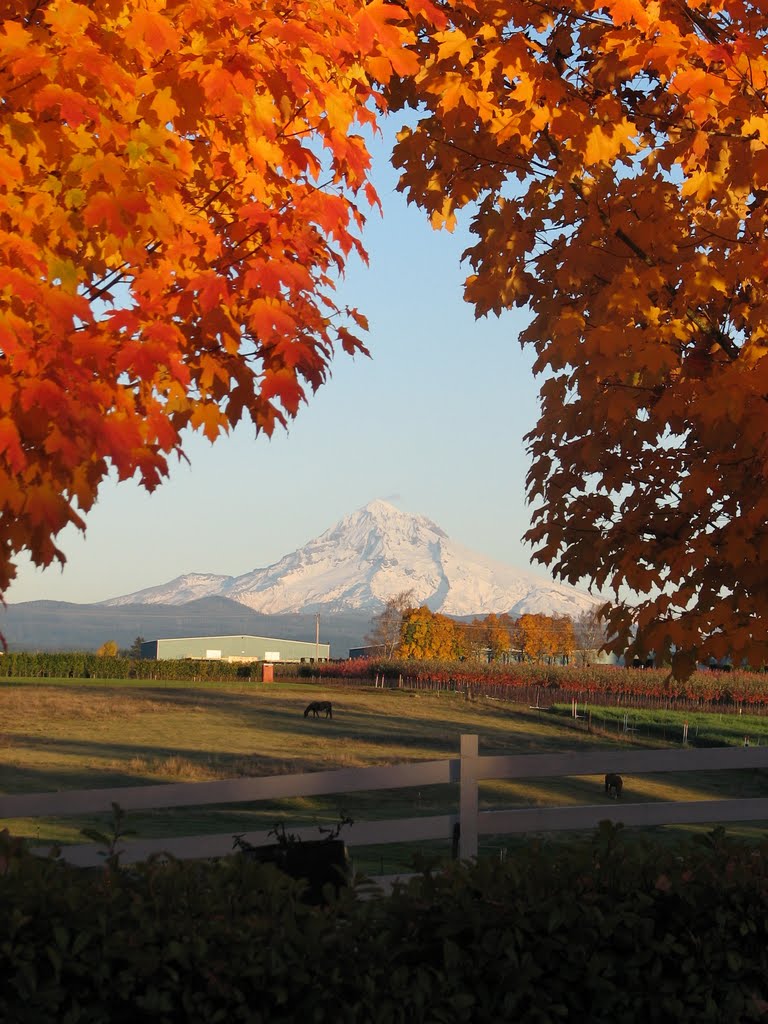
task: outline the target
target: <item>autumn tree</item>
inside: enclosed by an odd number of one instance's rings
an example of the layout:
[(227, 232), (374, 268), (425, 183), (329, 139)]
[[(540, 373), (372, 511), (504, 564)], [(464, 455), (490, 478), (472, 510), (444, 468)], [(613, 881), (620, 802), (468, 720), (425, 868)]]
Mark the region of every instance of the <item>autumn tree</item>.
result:
[(486, 660), (486, 653), (487, 647), (484, 627), (482, 618), (474, 617), (471, 622), (459, 623), (462, 640), (463, 655), (470, 660)]
[(400, 592), (387, 599), (382, 609), (373, 616), (371, 623), (371, 628), (365, 639), (367, 644), (375, 648), (386, 658), (391, 658), (400, 643), (402, 626), (404, 615), (416, 605), (415, 592), (412, 588)]
[(554, 643), (550, 620), (544, 615), (532, 613), (525, 613), (519, 617), (516, 623), (515, 635), (516, 645), (526, 660), (535, 661), (544, 661), (552, 657), (554, 653)]
[(508, 617), (490, 613), (483, 620), (485, 642), (491, 661), (501, 660), (512, 648)]
[(119, 648), (115, 640), (109, 640), (102, 644), (96, 651), (96, 655), (100, 657), (117, 657), (119, 653)]
[(466, 208), (474, 236), (466, 294), (480, 316), (520, 305), (532, 313), (521, 340), (534, 349), (541, 386), (541, 417), (528, 438), (535, 556), (562, 578), (613, 590), (617, 601), (607, 610), (612, 649), (654, 650), (681, 675), (709, 656), (762, 663), (768, 658), (768, 592), (762, 564), (768, 551), (768, 320), (764, 266), (768, 260), (768, 17), (754, 0), (466, 0), (434, 8), (427, 1), (275, 0), (6, 0), (0, 19), (0, 591), (13, 579), (16, 553), (26, 549), (40, 566), (62, 558), (54, 537), (69, 522), (81, 527), (109, 468), (152, 489), (164, 477), (187, 429), (215, 438), (245, 416), (267, 434), (324, 381), (335, 346), (360, 353), (363, 316), (334, 302), (333, 284), (359, 243), (365, 204), (375, 203), (362, 131), (382, 110), (376, 79), (394, 105), (417, 104), (420, 116), (402, 134), (395, 156), (407, 197), (423, 206), (436, 226), (451, 227)]
[(573, 620), (567, 615), (554, 615), (553, 620), (553, 631), (555, 640), (554, 649), (554, 658), (562, 664), (568, 664), (576, 649), (576, 638)]
[(369, 180), (369, 157), (361, 131), (374, 125), (383, 104), (375, 83), (418, 70), (406, 13), (432, 9), (428, 0), (404, 0), (396, 6), (373, 0), (5, 0), (0, 12), (0, 596), (14, 577), (16, 555), (25, 549), (38, 566), (65, 560), (54, 539), (67, 523), (80, 528), (110, 470), (121, 480), (135, 477), (151, 491), (168, 473), (170, 455), (182, 456), (184, 431), (201, 431), (212, 441), (246, 417), (266, 435), (295, 416), (300, 404), (325, 381), (334, 349), (363, 353), (364, 316), (337, 304), (333, 288), (351, 253), (365, 257), (359, 237), (367, 207), (378, 200)]
[(514, 649), (519, 650), (526, 660), (551, 663), (556, 661), (566, 664), (575, 650), (575, 637), (572, 620), (567, 616), (550, 616), (539, 613), (525, 613), (518, 618), (514, 624), (512, 638)]
[(532, 462), (527, 484), (534, 515), (528, 535), (538, 559), (567, 581), (612, 589), (617, 600), (606, 612), (612, 650), (675, 652), (673, 670), (683, 676), (705, 656), (768, 661), (768, 415), (768, 104), (768, 14), (753, 0), (475, 0), (446, 5), (447, 27), (418, 35), (419, 72), (389, 90), (395, 104), (420, 106), (419, 120), (402, 131), (395, 154), (406, 195), (425, 209), (435, 226), (452, 227), (465, 209), (473, 236), (465, 294), (480, 316), (518, 306), (532, 313), (520, 340), (535, 351), (535, 371), (541, 378), (541, 417), (527, 439)]
[(403, 617), (400, 643), (397, 652), (401, 657), (417, 660), (439, 659), (454, 660), (461, 656), (463, 649), (461, 625), (449, 617), (432, 611), (425, 605), (407, 612)]

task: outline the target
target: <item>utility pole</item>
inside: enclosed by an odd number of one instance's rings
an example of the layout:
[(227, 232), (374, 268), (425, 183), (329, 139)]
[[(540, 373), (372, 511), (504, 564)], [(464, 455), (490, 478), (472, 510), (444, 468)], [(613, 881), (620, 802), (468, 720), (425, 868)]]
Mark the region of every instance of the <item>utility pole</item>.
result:
[(319, 658), (319, 623), (320, 617), (319, 613), (316, 613), (316, 650), (315, 661), (317, 665)]

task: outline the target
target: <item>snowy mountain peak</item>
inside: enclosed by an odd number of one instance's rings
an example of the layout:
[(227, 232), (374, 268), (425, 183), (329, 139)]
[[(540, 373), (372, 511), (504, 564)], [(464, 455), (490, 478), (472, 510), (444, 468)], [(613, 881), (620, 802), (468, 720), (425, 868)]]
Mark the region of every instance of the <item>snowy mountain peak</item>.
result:
[(270, 566), (235, 577), (195, 574), (184, 575), (166, 584), (104, 602), (108, 605), (160, 603), (181, 605), (204, 596), (223, 596), (262, 613), (378, 610), (387, 599), (403, 591), (413, 590), (414, 602), (451, 615), (477, 615), (491, 612), (567, 614), (576, 615), (595, 604), (595, 599), (575, 589), (493, 561), (453, 543), (442, 529), (424, 516), (405, 513), (384, 500), (377, 499), (342, 518), (324, 533)]
[(445, 533), (426, 517), (405, 513), (380, 498), (343, 517), (337, 524), (306, 546), (314, 551), (327, 549), (329, 545), (335, 546), (359, 557), (362, 562), (374, 566), (402, 558), (410, 549), (415, 555), (421, 549), (448, 539)]
[(366, 505), (343, 518), (334, 529), (355, 530), (359, 524), (364, 529), (376, 529), (383, 533), (392, 535), (399, 534), (405, 537), (413, 537), (416, 531), (420, 530), (432, 533), (447, 540), (447, 534), (429, 519), (421, 515), (405, 513), (390, 503), (382, 499), (375, 499)]

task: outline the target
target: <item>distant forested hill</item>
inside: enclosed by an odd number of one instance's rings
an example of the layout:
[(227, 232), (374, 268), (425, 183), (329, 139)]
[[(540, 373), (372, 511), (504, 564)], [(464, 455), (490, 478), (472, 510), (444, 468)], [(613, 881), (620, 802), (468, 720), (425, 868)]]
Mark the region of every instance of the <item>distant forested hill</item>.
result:
[[(10, 604), (0, 612), (0, 629), (12, 651), (62, 650), (95, 650), (108, 640), (114, 640), (122, 648), (128, 648), (138, 635), (146, 639), (212, 635), (256, 635), (313, 642), (316, 634), (316, 615), (303, 613), (267, 615), (253, 612), (236, 602), (221, 597), (209, 597), (178, 606), (158, 605), (131, 605), (116, 607), (49, 601), (39, 601)], [(346, 657), (350, 647), (361, 646), (370, 627), (370, 613), (349, 613), (320, 615), (320, 641), (331, 645), (331, 657), (336, 658)]]

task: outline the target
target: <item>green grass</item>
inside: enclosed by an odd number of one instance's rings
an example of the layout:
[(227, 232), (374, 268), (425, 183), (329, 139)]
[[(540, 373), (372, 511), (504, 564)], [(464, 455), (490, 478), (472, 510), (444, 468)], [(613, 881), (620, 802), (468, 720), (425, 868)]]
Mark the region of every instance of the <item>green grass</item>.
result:
[[(682, 743), (684, 723), (688, 725), (687, 736), (689, 745), (708, 746), (742, 745), (746, 737), (752, 745), (765, 745), (768, 741), (768, 718), (764, 715), (727, 712), (679, 711), (613, 706), (591, 708), (593, 728), (602, 732), (624, 734), (625, 721), (631, 735), (638, 739), (653, 741), (660, 740), (678, 745)], [(563, 715), (571, 715), (570, 705), (555, 705), (557, 712)], [(578, 710), (583, 713), (583, 705)]]
[[(0, 755), (3, 792), (18, 793), (275, 775), (335, 768), (399, 763), (457, 756), (461, 733), (478, 733), (482, 755), (610, 748), (622, 745), (663, 746), (659, 738), (625, 734), (612, 723), (601, 733), (587, 733), (584, 722), (493, 700), (467, 701), (463, 695), (291, 683), (189, 684), (54, 680), (11, 681), (0, 685)], [(329, 797), (130, 813), (126, 825), (144, 837), (236, 832), (271, 828), (278, 819), (293, 825), (334, 823), (342, 810), (358, 821), (456, 812), (458, 787), (446, 785)], [(643, 775), (626, 780), (626, 800), (673, 800), (764, 795), (765, 777), (762, 771)], [(592, 803), (605, 800), (600, 777), (495, 781), (481, 785), (481, 808)], [(34, 839), (79, 843), (81, 827), (105, 828), (103, 816), (6, 822), (13, 833)], [(401, 870), (413, 848), (394, 846), (356, 850), (355, 859), (366, 870)], [(334, 719), (303, 719), (303, 710), (310, 699), (333, 699)], [(768, 742), (768, 719), (749, 723), (756, 741)], [(424, 844), (423, 851), (445, 852), (446, 843)], [(490, 838), (488, 850), (512, 844)]]

